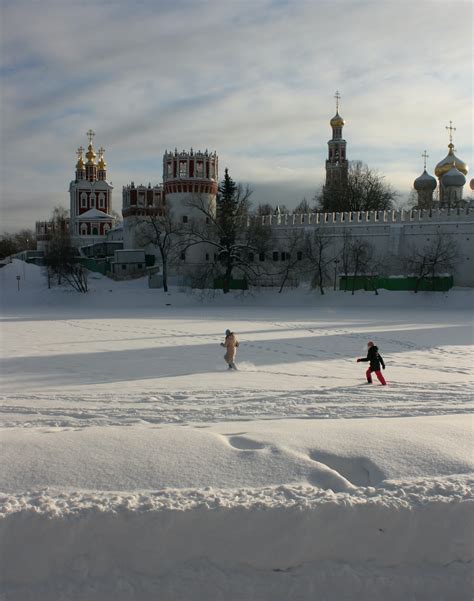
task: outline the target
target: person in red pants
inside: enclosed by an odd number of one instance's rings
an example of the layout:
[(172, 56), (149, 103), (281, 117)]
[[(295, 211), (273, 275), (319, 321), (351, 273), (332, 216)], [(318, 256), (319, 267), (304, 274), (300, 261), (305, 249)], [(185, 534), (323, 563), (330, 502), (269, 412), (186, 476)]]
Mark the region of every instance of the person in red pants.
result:
[(385, 364), (382, 357), (378, 351), (378, 347), (371, 341), (369, 341), (367, 347), (368, 345), (368, 350), (366, 358), (358, 358), (356, 362), (370, 362), (370, 365), (366, 372), (367, 383), (372, 385), (372, 372), (376, 372), (375, 373), (378, 379), (382, 385), (386, 385), (386, 382), (381, 372), (381, 365), (384, 370), (385, 368)]

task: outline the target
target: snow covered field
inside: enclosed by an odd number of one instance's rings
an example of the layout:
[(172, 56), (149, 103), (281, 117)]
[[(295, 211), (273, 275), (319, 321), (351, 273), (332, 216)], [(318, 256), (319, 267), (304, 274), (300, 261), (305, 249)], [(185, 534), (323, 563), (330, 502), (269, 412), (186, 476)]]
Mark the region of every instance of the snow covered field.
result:
[[(39, 269), (16, 261), (0, 270), (2, 317), (2, 369), (0, 451), (0, 563), (2, 600), (287, 600), (467, 600), (472, 598), (473, 516), (472, 390), (473, 290), (455, 290), (448, 294), (369, 293), (329, 293), (324, 297), (306, 290), (208, 296), (174, 289), (170, 294), (148, 289), (144, 280), (118, 283), (92, 275), (88, 296), (59, 289), (48, 290)], [(375, 340), (386, 362), (387, 387), (364, 385), (365, 363), (357, 364), (355, 358), (365, 355), (367, 340)], [(239, 336), (238, 372), (228, 372), (219, 345), (228, 326)], [(22, 276), (18, 293), (16, 275)]]

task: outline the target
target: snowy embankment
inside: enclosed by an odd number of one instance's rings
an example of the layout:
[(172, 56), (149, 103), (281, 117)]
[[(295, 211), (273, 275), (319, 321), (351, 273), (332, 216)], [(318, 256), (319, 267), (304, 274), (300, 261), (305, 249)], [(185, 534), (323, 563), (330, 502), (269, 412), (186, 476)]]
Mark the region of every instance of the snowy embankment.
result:
[[(306, 291), (211, 297), (147, 290), (143, 281), (115, 283), (101, 277), (91, 278), (91, 292), (84, 296), (46, 287), (39, 269), (16, 262), (0, 270), (2, 289), (2, 402), (0, 408), (0, 589), (6, 601), (97, 600), (278, 601), (320, 599), (327, 601), (470, 600), (472, 596), (474, 465), (472, 450), (472, 291), (452, 291), (449, 295), (397, 293), (318, 296)], [(363, 385), (365, 368), (354, 361), (364, 354), (368, 338), (377, 341), (387, 363), (387, 387)], [(238, 332), (240, 372), (227, 374), (218, 344), (227, 326)], [(20, 293), (16, 288), (16, 273), (22, 275)]]

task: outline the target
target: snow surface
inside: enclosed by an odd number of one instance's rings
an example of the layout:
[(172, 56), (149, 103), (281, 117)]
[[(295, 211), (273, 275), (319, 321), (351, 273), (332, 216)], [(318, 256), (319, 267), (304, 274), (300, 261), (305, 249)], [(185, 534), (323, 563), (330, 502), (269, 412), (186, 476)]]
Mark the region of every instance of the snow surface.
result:
[[(472, 393), (473, 291), (459, 289), (443, 293), (329, 293), (323, 297), (310, 290), (218, 294), (149, 290), (144, 280), (117, 282), (92, 274), (87, 296), (48, 286), (39, 268), (16, 261), (0, 270), (2, 321), (2, 386), (0, 412), (0, 600), (54, 599), (294, 600), (472, 599), (473, 513)], [(387, 364), (387, 387), (363, 384), (367, 363), (356, 364), (355, 359), (365, 355), (367, 340), (375, 340)], [(241, 343), (237, 357), (239, 372), (227, 371), (219, 344), (227, 327), (235, 330)]]

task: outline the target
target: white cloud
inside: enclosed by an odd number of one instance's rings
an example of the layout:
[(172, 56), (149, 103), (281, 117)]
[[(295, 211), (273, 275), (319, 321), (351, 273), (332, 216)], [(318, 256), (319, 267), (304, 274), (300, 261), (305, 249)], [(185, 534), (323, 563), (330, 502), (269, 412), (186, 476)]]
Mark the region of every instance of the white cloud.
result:
[[(2, 196), (11, 228), (32, 225), (36, 219), (46, 218), (55, 204), (68, 202), (66, 190), (74, 171), (75, 147), (85, 143), (85, 131), (91, 127), (97, 132), (96, 142), (105, 146), (110, 178), (115, 182), (114, 207), (121, 206), (121, 186), (130, 181), (160, 181), (164, 148), (207, 148), (218, 151), (221, 167), (228, 165), (234, 178), (252, 185), (256, 202), (277, 194), (294, 195), (297, 203), (303, 190), (315, 190), (322, 182), (336, 88), (342, 91), (341, 112), (346, 120), (349, 159), (361, 159), (385, 174), (391, 184), (407, 192), (422, 168), (421, 151), (428, 149), (430, 170), (446, 154), (448, 139), (444, 127), (451, 118), (457, 127), (455, 141), (459, 156), (472, 164), (471, 118), (471, 2), (457, 1), (446, 3), (425, 0), (418, 3), (399, 1), (372, 2), (343, 0), (317, 2), (229, 1), (140, 1), (116, 0), (107, 3), (9, 0), (3, 6), (2, 77)], [(446, 28), (446, 23), (455, 17), (457, 28)]]

